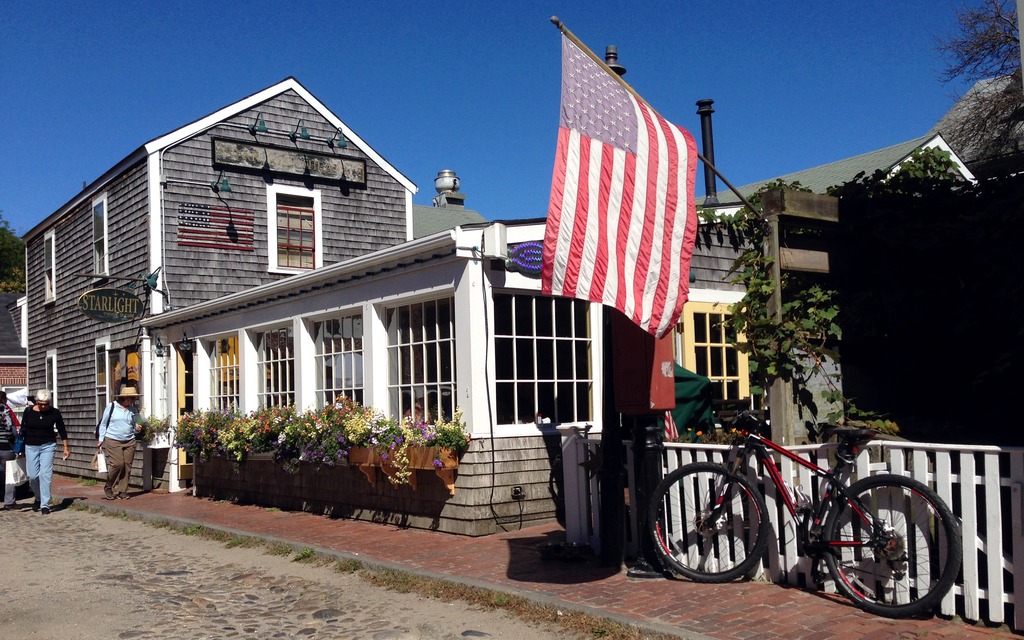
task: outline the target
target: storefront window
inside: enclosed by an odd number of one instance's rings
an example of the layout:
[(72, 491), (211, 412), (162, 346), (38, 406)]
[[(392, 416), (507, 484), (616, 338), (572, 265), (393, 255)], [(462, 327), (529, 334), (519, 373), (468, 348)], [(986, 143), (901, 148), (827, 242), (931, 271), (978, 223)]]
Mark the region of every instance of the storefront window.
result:
[(586, 301), (522, 294), (496, 294), (494, 298), (496, 397), (496, 414), (498, 424), (533, 423), (540, 417), (558, 423), (583, 422), (593, 419), (593, 369), (589, 314), (591, 305)]
[(363, 404), (363, 322), (360, 313), (339, 318), (313, 322), (313, 330), (316, 352), (315, 360), (316, 374), (316, 398), (317, 406), (322, 407), (344, 397)]
[(212, 408), (225, 411), (239, 408), (240, 402), (240, 390), (239, 341), (237, 335), (215, 340), (207, 344), (210, 355), (210, 400)]
[(260, 406), (264, 407), (289, 405), (295, 403), (294, 384), (294, 339), (291, 327), (287, 327), (256, 333), (256, 340), (258, 380), (258, 398)]
[(454, 379), (455, 348), (453, 319), (454, 301), (451, 297), (438, 300), (427, 301), (387, 309), (385, 315), (388, 339), (388, 387), (391, 416), (396, 418), (408, 416), (418, 420), (450, 419), (454, 411), (455, 386)]

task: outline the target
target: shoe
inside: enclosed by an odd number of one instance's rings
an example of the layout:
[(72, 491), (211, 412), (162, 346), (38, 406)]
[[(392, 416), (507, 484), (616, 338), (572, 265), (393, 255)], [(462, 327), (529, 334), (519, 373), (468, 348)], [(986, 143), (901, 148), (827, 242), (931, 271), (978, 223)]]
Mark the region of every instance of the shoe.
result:
[(130, 497), (128, 493), (123, 493), (123, 492), (116, 495), (117, 499), (126, 500), (128, 500)]
[(50, 508), (46, 506), (40, 508), (42, 509), (40, 510), (42, 515), (49, 515), (50, 513)]
[(113, 493), (111, 489), (105, 487), (104, 490), (104, 499), (108, 500), (112, 500), (116, 499), (116, 497), (114, 493)]
[(32, 511), (36, 512), (40, 510), (41, 505), (40, 501), (34, 501), (32, 505)]
[(3, 505), (0, 509), (0, 510), (5, 511), (13, 510), (16, 508), (15, 505)]

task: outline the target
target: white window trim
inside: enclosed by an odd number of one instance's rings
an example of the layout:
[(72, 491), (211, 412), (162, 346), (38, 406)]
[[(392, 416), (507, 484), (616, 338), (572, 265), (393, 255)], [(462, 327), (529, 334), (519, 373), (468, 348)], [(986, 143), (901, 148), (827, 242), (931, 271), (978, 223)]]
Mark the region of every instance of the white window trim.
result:
[[(47, 350), (45, 359), (46, 365), (44, 368), (44, 388), (48, 388), (51, 393), (51, 407), (59, 407), (58, 399), (58, 362), (56, 350)], [(46, 380), (46, 369), (52, 370), (52, 387), (50, 381)]]
[[(589, 304), (588, 325), (591, 354), (591, 403), (592, 420), (562, 422), (558, 426), (591, 426), (591, 433), (601, 433), (604, 418), (602, 397), (604, 393), (602, 372), (605, 355), (603, 348), (603, 312), (602, 305), (575, 299), (575, 304)], [(487, 346), (489, 357), (488, 375), (490, 376), (489, 386), (492, 396), (496, 398), (497, 382), (495, 361), (496, 357), (494, 307), (493, 302), (495, 295), (502, 295), (548, 297), (543, 295), (537, 290), (519, 289), (507, 287), (491, 287), (487, 321), (490, 339)], [(498, 423), (497, 418), (497, 406), (492, 409), (492, 419), (503, 437), (526, 436), (555, 432), (551, 423)]]
[(109, 258), (110, 254), (109, 235), (109, 212), (107, 195), (105, 192), (103, 195), (93, 200), (90, 214), (94, 216), (97, 205), (102, 203), (103, 209), (103, 243), (104, 251), (102, 269), (95, 264), (95, 244), (97, 239), (95, 236), (95, 228), (93, 236), (93, 266), (97, 269), (96, 273), (107, 275), (109, 272)]
[[(44, 289), (44, 301), (48, 303), (55, 301), (57, 296), (57, 278), (56, 247), (55, 230), (50, 230), (45, 233), (44, 238), (44, 279), (43, 283)], [(49, 251), (50, 267), (48, 271), (45, 267), (47, 245), (49, 245)], [(48, 280), (52, 281), (52, 290), (47, 285)]]
[[(113, 391), (111, 381), (111, 373), (109, 363), (109, 357), (111, 341), (110, 336), (104, 336), (95, 341), (93, 352), (95, 358), (98, 349), (103, 348), (103, 356), (104, 376), (106, 381), (103, 405), (111, 401)], [(97, 421), (101, 417), (97, 415)], [(94, 395), (97, 393), (94, 388)]]
[(279, 194), (312, 198), (314, 213), (314, 269), (323, 267), (322, 218), (322, 198), (319, 190), (281, 185), (268, 185), (267, 190), (268, 251), (268, 272), (273, 273), (307, 273), (309, 269), (301, 269), (282, 267), (277, 264), (277, 202)]

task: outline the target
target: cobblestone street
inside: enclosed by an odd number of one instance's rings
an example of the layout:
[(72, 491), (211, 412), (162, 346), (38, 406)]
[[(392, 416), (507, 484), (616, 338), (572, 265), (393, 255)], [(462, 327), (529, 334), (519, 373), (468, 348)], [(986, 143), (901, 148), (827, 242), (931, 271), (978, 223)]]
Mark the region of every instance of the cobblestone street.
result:
[(7, 640), (35, 639), (186, 638), (341, 638), (360, 640), (487, 638), (551, 638), (566, 637), (530, 628), (499, 613), (466, 609), (464, 604), (451, 604), (373, 587), (359, 577), (324, 566), (294, 561), (295, 554), (273, 555), (262, 549), (235, 547), (139, 522), (71, 508), (59, 509), (47, 517), (32, 512), (26, 503), (20, 510), (0, 512), (0, 539), (5, 540), (0, 585), (0, 638)]

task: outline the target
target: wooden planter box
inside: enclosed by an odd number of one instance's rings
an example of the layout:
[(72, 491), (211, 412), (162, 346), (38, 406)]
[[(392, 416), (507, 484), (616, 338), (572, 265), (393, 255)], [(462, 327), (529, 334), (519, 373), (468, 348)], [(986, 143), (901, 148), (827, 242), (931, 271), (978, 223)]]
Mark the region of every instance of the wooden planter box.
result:
[[(459, 462), (458, 451), (440, 447), (408, 447), (407, 454), (409, 461), (409, 468), (415, 470), (432, 470), (445, 483), (450, 495), (455, 495), (455, 477)], [(354, 447), (349, 450), (348, 461), (349, 465), (358, 467), (372, 486), (376, 486), (379, 477), (378, 470), (390, 478), (395, 476), (397, 469), (372, 449), (361, 447)], [(416, 473), (409, 475), (408, 484), (416, 490)]]

